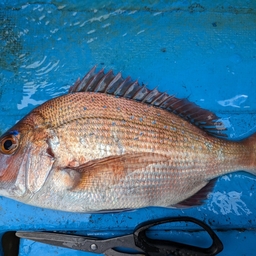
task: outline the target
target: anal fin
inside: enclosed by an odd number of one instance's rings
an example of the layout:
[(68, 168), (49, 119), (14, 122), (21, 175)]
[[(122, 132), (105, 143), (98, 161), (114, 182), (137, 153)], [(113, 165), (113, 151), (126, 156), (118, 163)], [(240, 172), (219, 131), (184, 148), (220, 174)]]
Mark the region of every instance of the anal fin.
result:
[(172, 207), (179, 208), (187, 208), (195, 206), (199, 206), (202, 205), (207, 198), (208, 194), (212, 191), (215, 185), (217, 179), (211, 179), (206, 185), (193, 195), (190, 197), (174, 205), (172, 205)]

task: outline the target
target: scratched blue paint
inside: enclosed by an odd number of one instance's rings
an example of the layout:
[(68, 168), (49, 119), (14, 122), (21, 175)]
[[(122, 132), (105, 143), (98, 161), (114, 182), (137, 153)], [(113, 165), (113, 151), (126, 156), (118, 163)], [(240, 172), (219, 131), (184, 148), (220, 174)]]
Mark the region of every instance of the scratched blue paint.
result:
[[(235, 0), (221, 1), (136, 1), (65, 1), (44, 1), (22, 0), (16, 1), (6, 0), (0, 2), (0, 79), (1, 83), (0, 90), (0, 129), (2, 133), (36, 106), (53, 97), (66, 93), (69, 87), (77, 78), (82, 76), (95, 64), (100, 68), (113, 69), (115, 73), (121, 71), (125, 77), (129, 75), (152, 88), (159, 85), (158, 89), (182, 97), (187, 97), (192, 101), (205, 108), (212, 110), (223, 119), (228, 128), (228, 135), (235, 140), (248, 136), (256, 131), (256, 103), (255, 99), (256, 85), (256, 2)], [(221, 177), (204, 205), (193, 209), (181, 210), (151, 207), (127, 212), (103, 214), (75, 214), (42, 209), (22, 204), (0, 196), (0, 230), (1, 234), (9, 230), (78, 230), (90, 235), (105, 237), (129, 233), (141, 222), (159, 217), (187, 215), (201, 219), (216, 229), (224, 245), (224, 251), (219, 255), (254, 255), (255, 248), (256, 208), (255, 176), (241, 172)], [(44, 245), (21, 239), (20, 255), (45, 255), (46, 250), (49, 255), (91, 255), (84, 253)]]

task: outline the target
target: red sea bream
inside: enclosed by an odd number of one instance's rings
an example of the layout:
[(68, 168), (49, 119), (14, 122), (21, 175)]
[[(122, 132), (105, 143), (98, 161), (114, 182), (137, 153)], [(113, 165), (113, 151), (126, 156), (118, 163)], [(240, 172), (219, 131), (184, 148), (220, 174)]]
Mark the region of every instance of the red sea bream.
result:
[(216, 115), (195, 105), (184, 99), (178, 99), (156, 90), (149, 90), (128, 78), (123, 79), (120, 73), (115, 76), (112, 71), (106, 73), (102, 70), (97, 73), (94, 68), (81, 80), (77, 81), (67, 94), (50, 100), (36, 108), (0, 137), (0, 195), (36, 206), (74, 212), (93, 212), (101, 210), (126, 209), (154, 206), (189, 207), (202, 204), (213, 187), (218, 176), (240, 170), (255, 173), (255, 135), (240, 142), (233, 142), (226, 139), (223, 134), (224, 126)]

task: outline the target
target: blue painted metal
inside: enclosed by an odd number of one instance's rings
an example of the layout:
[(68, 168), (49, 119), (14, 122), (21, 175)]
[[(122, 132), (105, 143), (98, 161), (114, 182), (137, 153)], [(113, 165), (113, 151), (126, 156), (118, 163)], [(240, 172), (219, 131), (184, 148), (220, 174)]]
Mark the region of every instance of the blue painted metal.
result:
[[(5, 0), (0, 3), (0, 95), (1, 101), (0, 130), (4, 131), (36, 106), (53, 97), (65, 93), (77, 77), (81, 77), (94, 65), (123, 72), (124, 76), (129, 75), (152, 88), (158, 84), (161, 91), (166, 91), (179, 97), (187, 97), (201, 106), (217, 113), (225, 122), (229, 129), (228, 133), (232, 139), (240, 139), (249, 135), (256, 131), (256, 103), (255, 99), (256, 85), (256, 2), (235, 0), (219, 1), (162, 1), (77, 1), (50, 1), (18, 0), (20, 1)], [(155, 218), (169, 216), (188, 215), (201, 219), (216, 229), (224, 244), (224, 251), (219, 255), (253, 255), (255, 250), (256, 204), (255, 177), (241, 172), (221, 177), (205, 205), (187, 210), (181, 210), (162, 208), (148, 208), (127, 212), (103, 214), (73, 214), (32, 207), (4, 198), (0, 198), (0, 230), (2, 234), (9, 230), (35, 230), (39, 229), (58, 230), (81, 230), (90, 235), (109, 236), (131, 232), (135, 226), (143, 221)], [(20, 255), (44, 255), (45, 251), (60, 255), (89, 255), (89, 254), (62, 249), (22, 240), (20, 248)]]

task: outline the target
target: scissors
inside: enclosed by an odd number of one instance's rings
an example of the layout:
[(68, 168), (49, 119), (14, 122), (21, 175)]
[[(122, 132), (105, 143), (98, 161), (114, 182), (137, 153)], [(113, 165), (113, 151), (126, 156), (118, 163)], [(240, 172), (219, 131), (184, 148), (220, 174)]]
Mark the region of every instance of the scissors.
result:
[[(106, 255), (107, 256), (116, 256), (127, 255), (140, 256), (144, 255), (151, 256), (163, 256), (167, 255), (184, 256), (211, 256), (217, 254), (223, 250), (223, 244), (211, 228), (203, 222), (197, 219), (190, 217), (172, 217), (168, 218), (153, 220), (141, 223), (140, 225), (135, 228), (134, 232), (130, 234), (107, 239), (99, 239), (91, 237), (52, 232), (35, 232), (17, 231), (16, 236), (34, 241), (71, 249)], [(149, 238), (146, 233), (151, 227), (162, 224), (173, 222), (190, 222), (196, 224), (202, 228), (208, 233), (212, 240), (212, 245), (207, 248), (199, 247), (167, 240), (158, 240)], [(120, 252), (115, 248), (120, 247), (130, 248), (135, 250), (139, 253), (130, 253)]]

